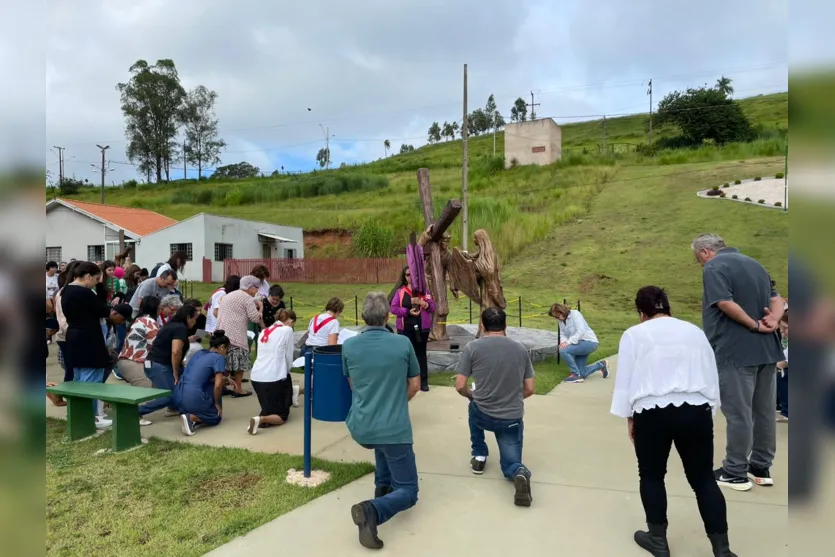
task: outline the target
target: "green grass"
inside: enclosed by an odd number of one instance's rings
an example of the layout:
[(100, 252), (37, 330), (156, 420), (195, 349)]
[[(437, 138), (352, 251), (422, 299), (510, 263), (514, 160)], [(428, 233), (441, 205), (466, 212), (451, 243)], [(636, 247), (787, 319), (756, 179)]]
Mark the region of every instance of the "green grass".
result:
[(96, 450), (110, 446), (110, 432), (91, 440), (69, 444), (65, 440), (66, 423), (59, 420), (47, 420), (46, 467), (46, 555), (51, 556), (94, 556), (145, 557), (149, 555), (172, 557), (197, 557), (285, 513), (372, 471), (374, 466), (366, 463), (343, 464), (314, 459), (314, 466), (332, 473), (331, 479), (319, 487), (310, 489), (288, 485), (284, 480), (287, 470), (302, 467), (302, 456), (255, 453), (240, 449), (218, 448), (151, 439), (148, 445), (138, 450), (120, 454), (95, 455)]

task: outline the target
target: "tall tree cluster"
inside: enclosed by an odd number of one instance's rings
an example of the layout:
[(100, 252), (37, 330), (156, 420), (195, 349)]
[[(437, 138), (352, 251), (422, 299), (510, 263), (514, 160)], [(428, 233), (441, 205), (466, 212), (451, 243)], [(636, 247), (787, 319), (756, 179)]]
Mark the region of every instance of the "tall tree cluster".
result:
[[(503, 128), (506, 124), (505, 120), (498, 111), (494, 96), (491, 93), (484, 108), (479, 108), (467, 115), (467, 121), (468, 135), (473, 135), (475, 136)], [(459, 133), (460, 125), (458, 121), (450, 122), (444, 122), (442, 126), (437, 121), (432, 123), (427, 133), (429, 143), (435, 143), (439, 142), (443, 139), (450, 140), (454, 140)]]
[(174, 61), (169, 59), (161, 59), (152, 65), (140, 59), (129, 68), (130, 76), (127, 82), (116, 84), (121, 96), (121, 106), (125, 121), (125, 131), (128, 142), (126, 156), (149, 181), (154, 177), (157, 182), (170, 180), (171, 167), (184, 160), (197, 167), (200, 178), (206, 165), (213, 165), (220, 162), (220, 153), (226, 144), (218, 135), (218, 121), (213, 108), (218, 94), (201, 85), (188, 93), (182, 86)]

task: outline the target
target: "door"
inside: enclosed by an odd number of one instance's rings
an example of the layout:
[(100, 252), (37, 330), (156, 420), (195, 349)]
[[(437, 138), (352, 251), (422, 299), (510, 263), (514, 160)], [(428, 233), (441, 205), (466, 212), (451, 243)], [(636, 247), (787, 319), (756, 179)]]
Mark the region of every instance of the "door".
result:
[(263, 243), (262, 244), (262, 258), (265, 259), (271, 259), (272, 257), (272, 248), (271, 244)]

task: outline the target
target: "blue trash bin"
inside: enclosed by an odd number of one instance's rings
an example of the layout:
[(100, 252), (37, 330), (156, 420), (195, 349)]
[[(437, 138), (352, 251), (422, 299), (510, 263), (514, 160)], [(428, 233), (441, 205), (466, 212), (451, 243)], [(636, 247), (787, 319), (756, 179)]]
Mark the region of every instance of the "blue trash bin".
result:
[(317, 420), (329, 422), (345, 422), (352, 403), (352, 394), (350, 385), (343, 372), (342, 359), (342, 345), (314, 347), (312, 358), (312, 417)]

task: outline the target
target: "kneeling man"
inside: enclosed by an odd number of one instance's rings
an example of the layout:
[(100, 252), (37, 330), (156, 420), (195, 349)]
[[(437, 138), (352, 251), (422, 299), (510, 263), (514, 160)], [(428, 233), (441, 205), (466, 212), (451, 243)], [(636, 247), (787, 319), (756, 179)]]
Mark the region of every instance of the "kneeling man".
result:
[[(463, 396), (469, 399), (469, 422), (472, 450), (471, 469), (474, 474), (482, 474), (485, 468), (488, 454), (484, 431), (492, 431), (495, 435), (500, 454), (500, 467), (505, 478), (514, 482), (515, 490), (514, 503), (518, 506), (530, 507), (532, 501), (530, 481), (531, 473), (522, 463), (524, 399), (535, 393), (534, 372), (527, 349), (520, 343), (506, 337), (506, 314), (501, 308), (488, 308), (482, 314), (481, 319), (484, 331), (482, 337), (467, 344), (461, 352), (455, 389)], [(474, 384), (472, 390), (467, 382), (471, 376)]]

